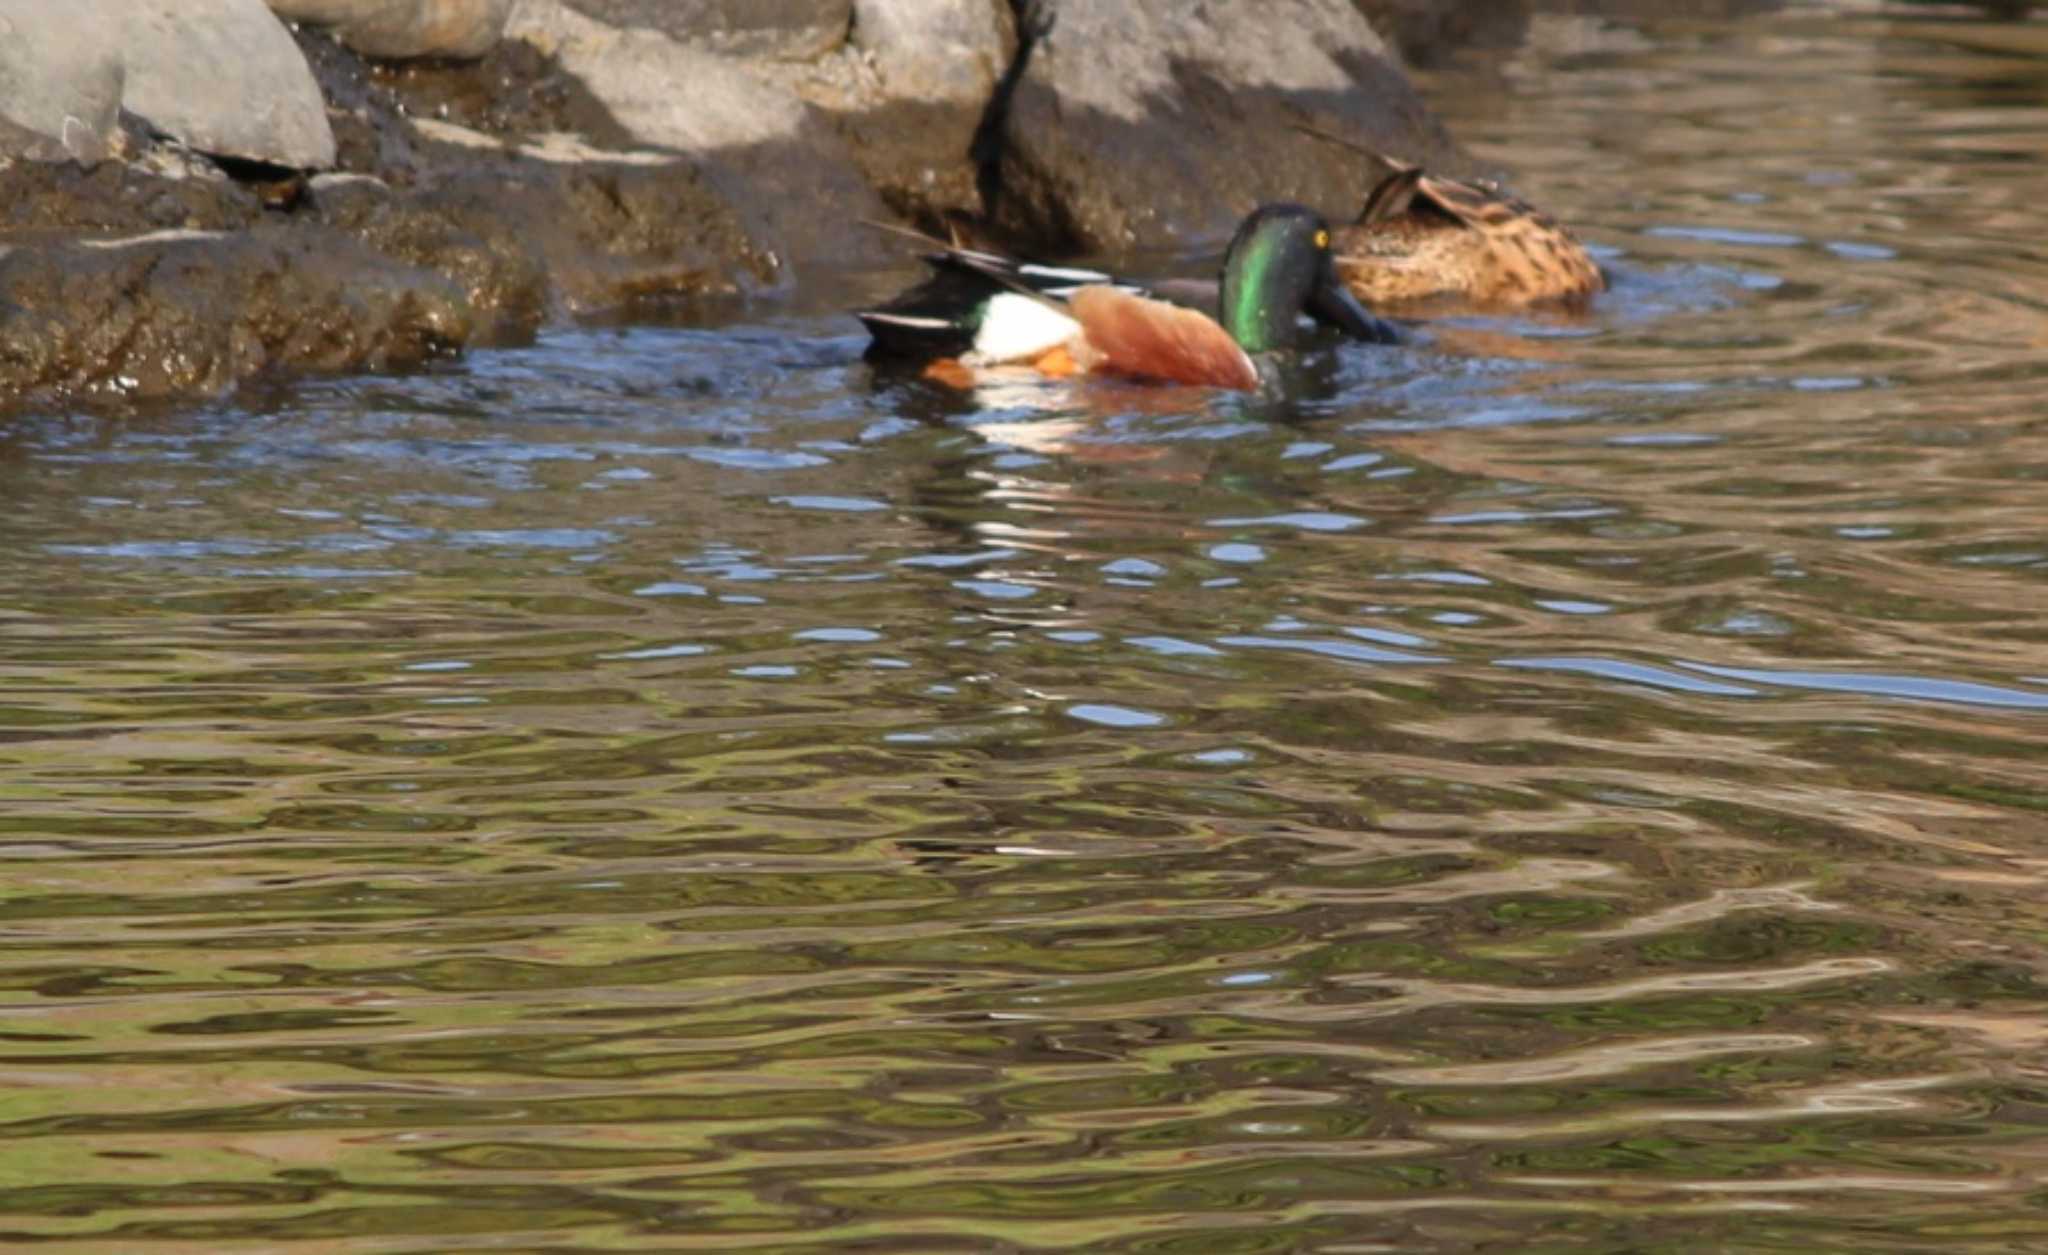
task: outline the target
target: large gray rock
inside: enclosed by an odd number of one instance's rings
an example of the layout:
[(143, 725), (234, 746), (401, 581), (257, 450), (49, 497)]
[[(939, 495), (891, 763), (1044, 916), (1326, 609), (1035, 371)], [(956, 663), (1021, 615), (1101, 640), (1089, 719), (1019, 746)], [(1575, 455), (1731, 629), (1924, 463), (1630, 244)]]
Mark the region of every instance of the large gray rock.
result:
[(676, 41), (656, 28), (609, 26), (555, 0), (519, 0), (507, 32), (542, 49), (578, 77), (638, 140), (690, 152), (790, 139), (802, 131), (807, 117), (803, 102), (792, 92), (749, 71), (745, 63)]
[(119, 137), (118, 117), (123, 87), (123, 68), (117, 46), (108, 42), (101, 24), (81, 20), (75, 7), (17, 1), (0, 4), (0, 151), (39, 159), (96, 162), (109, 156)]
[(985, 104), (1014, 48), (1006, 17), (991, 0), (854, 0), (853, 43), (872, 63), (887, 99), (906, 101)]
[(288, 32), (261, 0), (91, 0), (71, 5), (85, 37), (121, 51), (126, 72), (123, 105), (158, 130), (204, 152), (298, 168), (324, 168), (334, 163), (335, 147), (323, 101), (304, 58)]
[(1372, 174), (1361, 159), (1291, 128), (1304, 120), (1389, 153), (1455, 174), (1469, 170), (1353, 0), (1270, 0), (1266, 3), (1189, 6), (1179, 0), (1122, 0), (1059, 6), (1056, 24), (1031, 62), (1010, 109), (1001, 169), (1002, 216), (1015, 230), (1089, 249), (1221, 240), (1258, 202), (1295, 199), (1336, 211), (1356, 208)]
[(338, 40), (366, 56), (390, 59), (433, 57), (472, 59), (487, 54), (500, 40), (512, 0), (269, 0), (270, 7), (282, 17), (330, 28)]
[(974, 142), (978, 125), (1015, 47), (1008, 0), (518, 0), (506, 32), (549, 53), (582, 81), (638, 142), (689, 152), (736, 202), (749, 206), (762, 231), (796, 257), (871, 260), (886, 252), (886, 240), (859, 220), (898, 214), (926, 220), (978, 215), (982, 207)]
[(611, 27), (557, 0), (517, 0), (506, 33), (535, 45), (580, 79), (636, 142), (690, 154), (714, 187), (746, 215), (751, 236), (782, 241), (783, 249), (800, 257), (872, 257), (880, 252), (876, 234), (858, 221), (887, 215), (844, 142), (792, 87), (744, 61), (679, 42), (656, 29)]
[(976, 147), (977, 132), (1016, 47), (1009, 5), (998, 0), (855, 0), (850, 42), (837, 63), (824, 62), (796, 86), (809, 102), (832, 117), (835, 129), (846, 137), (866, 180), (895, 211), (936, 228), (946, 219), (976, 219), (984, 208), (979, 178), (984, 156)]

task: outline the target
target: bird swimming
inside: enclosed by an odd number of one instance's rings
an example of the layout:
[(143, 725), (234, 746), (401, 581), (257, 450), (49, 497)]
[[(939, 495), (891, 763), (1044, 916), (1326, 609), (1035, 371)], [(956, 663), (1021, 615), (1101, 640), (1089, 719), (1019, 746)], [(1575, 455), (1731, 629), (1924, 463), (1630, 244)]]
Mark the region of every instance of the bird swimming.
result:
[(1605, 276), (1573, 233), (1558, 220), (1488, 182), (1467, 182), (1436, 175), (1315, 127), (1297, 124), (1296, 129), (1366, 156), (1386, 172), (1367, 194), (1355, 220), (1337, 228), (1333, 248), (1336, 269), (1348, 290), (1369, 308), (1381, 309), (1438, 299), (1488, 309), (1514, 309), (1548, 301), (1581, 302), (1606, 289)]
[(1389, 344), (1398, 338), (1392, 326), (1368, 313), (1344, 287), (1333, 264), (1333, 230), (1319, 214), (1298, 204), (1263, 205), (1242, 221), (1225, 253), (1211, 314), (1159, 298), (1143, 287), (1091, 270), (1020, 262), (992, 252), (949, 246), (926, 256), (934, 275), (893, 301), (856, 314), (871, 333), (871, 354), (937, 363), (953, 359), (967, 369), (1026, 363), (1052, 375), (1105, 372), (1139, 379), (1255, 391), (1272, 375), (1276, 358), (1299, 348), (1302, 315), (1361, 340)]

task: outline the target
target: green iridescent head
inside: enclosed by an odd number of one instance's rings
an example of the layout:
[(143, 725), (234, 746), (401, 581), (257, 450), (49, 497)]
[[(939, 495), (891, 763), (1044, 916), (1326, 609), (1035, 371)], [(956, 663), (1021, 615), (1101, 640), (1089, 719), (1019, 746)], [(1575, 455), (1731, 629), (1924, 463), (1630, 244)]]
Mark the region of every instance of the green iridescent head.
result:
[(1297, 320), (1304, 313), (1357, 338), (1383, 343), (1393, 339), (1391, 328), (1364, 310), (1339, 281), (1331, 256), (1331, 228), (1319, 214), (1299, 204), (1276, 204), (1259, 207), (1239, 227), (1226, 252), (1223, 263), (1219, 316), (1223, 326), (1247, 352), (1255, 354), (1293, 348), (1297, 339)]

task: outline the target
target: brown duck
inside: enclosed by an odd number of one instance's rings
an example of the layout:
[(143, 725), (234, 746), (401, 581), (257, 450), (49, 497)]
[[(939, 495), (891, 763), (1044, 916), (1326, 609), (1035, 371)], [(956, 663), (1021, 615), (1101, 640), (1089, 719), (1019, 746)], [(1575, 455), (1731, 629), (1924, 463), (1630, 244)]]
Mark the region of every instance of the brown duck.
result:
[(1389, 171), (1369, 193), (1355, 222), (1337, 228), (1332, 250), (1338, 275), (1350, 291), (1368, 306), (1383, 307), (1440, 301), (1492, 309), (1517, 308), (1549, 301), (1580, 303), (1605, 289), (1603, 274), (1571, 231), (1552, 217), (1487, 182), (1465, 182), (1434, 175), (1324, 132), (1303, 126), (1305, 131), (1367, 155)]

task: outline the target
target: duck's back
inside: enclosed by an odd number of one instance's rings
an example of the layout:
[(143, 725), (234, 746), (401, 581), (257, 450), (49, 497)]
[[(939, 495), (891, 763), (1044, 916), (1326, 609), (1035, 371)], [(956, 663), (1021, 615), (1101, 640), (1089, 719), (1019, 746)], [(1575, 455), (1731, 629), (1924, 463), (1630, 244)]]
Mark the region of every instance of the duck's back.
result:
[(1490, 189), (1430, 175), (1408, 166), (1388, 176), (1369, 197), (1358, 221), (1338, 230), (1334, 252), (1340, 279), (1365, 303), (1385, 306), (1450, 296), (1479, 305), (1514, 307), (1541, 301), (1583, 299), (1605, 289), (1601, 272), (1571, 232), (1555, 219), (1520, 200)]

